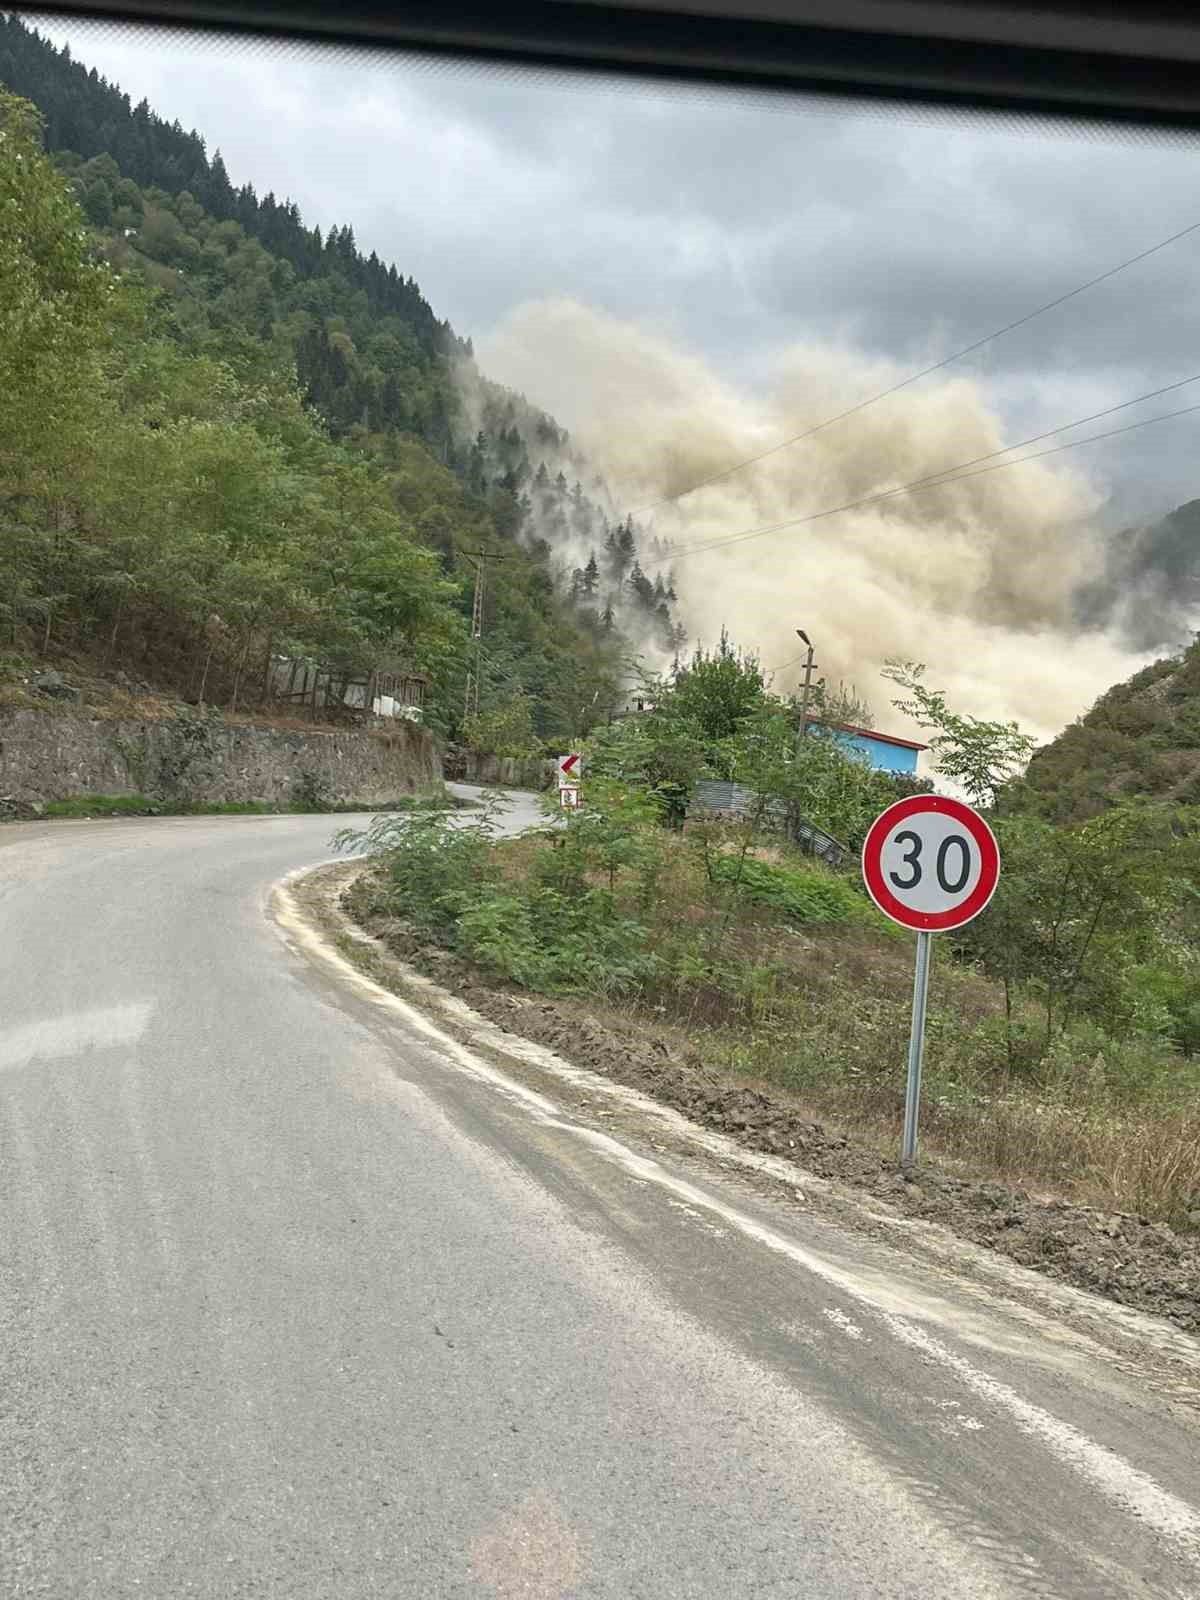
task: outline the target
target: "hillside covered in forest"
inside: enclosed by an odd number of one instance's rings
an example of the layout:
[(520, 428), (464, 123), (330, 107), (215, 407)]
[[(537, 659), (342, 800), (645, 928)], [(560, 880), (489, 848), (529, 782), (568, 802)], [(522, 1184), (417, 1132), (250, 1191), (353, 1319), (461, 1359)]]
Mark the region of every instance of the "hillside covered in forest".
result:
[(1135, 648), (1175, 650), (1189, 637), (1200, 609), (1200, 500), (1190, 500), (1153, 521), (1130, 525), (1108, 537), (1102, 573), (1079, 594), (1079, 616), (1084, 625), (1119, 625)]
[(477, 371), (470, 343), (437, 317), (414, 280), (357, 247), (352, 228), (308, 229), (294, 203), (237, 186), (200, 135), (165, 120), (12, 16), (0, 19), (0, 83), (6, 90), (0, 184), (15, 216), (0, 280), (6, 304), (27, 306), (32, 324), (5, 352), (4, 515), (10, 527), (0, 574), (0, 620), (13, 650), (73, 647), (133, 669), (186, 697), (252, 701), (268, 655), (285, 651), (354, 672), (391, 660), (430, 674), (429, 718), (442, 733), (461, 733), (478, 551), (488, 551), (480, 713), (526, 717), (538, 737), (581, 733), (617, 701), (634, 652), (675, 653), (684, 641), (665, 549), (621, 512), (555, 420)]
[(1022, 782), (1014, 787), (1013, 798), (1052, 821), (1075, 822), (1094, 816), (1120, 801), (1140, 798), (1178, 805), (1200, 805), (1200, 637), (1181, 655), (1162, 658), (1106, 692), (1085, 715), (1067, 727), (1054, 741), (1034, 753)]

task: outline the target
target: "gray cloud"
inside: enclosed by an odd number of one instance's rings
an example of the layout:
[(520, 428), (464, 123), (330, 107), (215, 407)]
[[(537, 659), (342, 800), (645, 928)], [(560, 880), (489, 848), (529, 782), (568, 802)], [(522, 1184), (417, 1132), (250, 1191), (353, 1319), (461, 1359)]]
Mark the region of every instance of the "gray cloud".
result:
[[(918, 365), (939, 357), (1200, 217), (1192, 147), (1066, 134), (1054, 136), (753, 104), (647, 87), (560, 83), (466, 67), (126, 32), (108, 25), (51, 23), (47, 30), (162, 113), (198, 127), (224, 154), (233, 179), (294, 196), (312, 222), (354, 224), (357, 239), (417, 278), (436, 309), (462, 332), (485, 338), (518, 303), (566, 295), (671, 338), (742, 382), (768, 380), (781, 351), (797, 342), (846, 343), (862, 355)], [(1200, 299), (1192, 288), (1200, 253), (1199, 233), (965, 361), (1016, 438), (1185, 375), (1200, 353)], [(1191, 423), (1183, 420), (1080, 452), (1101, 491), (1152, 508), (1199, 493)]]

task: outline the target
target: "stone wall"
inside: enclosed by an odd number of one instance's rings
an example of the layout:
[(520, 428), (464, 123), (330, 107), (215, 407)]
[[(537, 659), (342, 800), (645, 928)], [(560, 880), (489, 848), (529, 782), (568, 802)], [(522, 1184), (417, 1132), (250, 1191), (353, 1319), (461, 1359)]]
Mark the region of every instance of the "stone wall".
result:
[(742, 822), (757, 818), (758, 825), (765, 829), (785, 832), (808, 853), (818, 856), (832, 866), (839, 866), (848, 853), (847, 847), (820, 828), (799, 816), (781, 800), (774, 798), (766, 799), (754, 790), (731, 781), (699, 780), (695, 784), (688, 802), (687, 817), (692, 820), (711, 818)]
[(443, 754), (443, 772), (448, 780), (474, 784), (507, 786), (541, 791), (552, 783), (556, 769), (553, 761), (540, 758), (525, 760), (482, 753), (459, 746), (451, 746)]
[(298, 731), (227, 724), (215, 717), (187, 713), (159, 721), (104, 721), (73, 715), (21, 709), (0, 712), (0, 808), (23, 810), (78, 794), (144, 794), (158, 800), (320, 806), (358, 804), (370, 809), (440, 784), (441, 760), (429, 731), (399, 719), (386, 728), (340, 732)]

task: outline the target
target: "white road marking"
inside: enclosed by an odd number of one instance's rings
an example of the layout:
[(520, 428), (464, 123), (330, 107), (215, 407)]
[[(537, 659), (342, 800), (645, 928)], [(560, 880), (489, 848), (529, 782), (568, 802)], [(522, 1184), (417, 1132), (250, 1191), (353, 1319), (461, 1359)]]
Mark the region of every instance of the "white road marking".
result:
[(824, 1317), (843, 1331), (852, 1341), (862, 1341), (865, 1336), (862, 1328), (855, 1323), (840, 1308), (832, 1307), (823, 1308)]
[(329, 945), (301, 914), (287, 885), (315, 869), (307, 868), (289, 875), (275, 890), (276, 919), (297, 945), (340, 973), (350, 987), (403, 1022), (406, 1027), (437, 1046), (441, 1058), (521, 1104), (544, 1123), (587, 1144), (635, 1178), (653, 1184), (687, 1204), (702, 1209), (863, 1305), (897, 1340), (953, 1374), (965, 1387), (1008, 1419), (1125, 1512), (1168, 1539), (1200, 1576), (1200, 1512), (1115, 1452), (1020, 1395), (1008, 1385), (989, 1376), (909, 1320), (886, 1309), (885, 1297), (853, 1274), (659, 1166), (603, 1132), (567, 1120), (549, 1098), (511, 1078), (468, 1050), (413, 1006), (361, 972)]
[(691, 1206), (675, 1200), (668, 1200), (668, 1206), (682, 1213), (695, 1223), (704, 1231), (714, 1237), (723, 1238), (727, 1236), (725, 1230), (717, 1226), (702, 1212)]
[(142, 1037), (155, 1008), (155, 1001), (141, 1001), (38, 1020), (8, 1028), (0, 1032), (0, 1069), (25, 1067), (36, 1061), (51, 1061), (74, 1057), (92, 1049), (107, 1049), (134, 1043)]

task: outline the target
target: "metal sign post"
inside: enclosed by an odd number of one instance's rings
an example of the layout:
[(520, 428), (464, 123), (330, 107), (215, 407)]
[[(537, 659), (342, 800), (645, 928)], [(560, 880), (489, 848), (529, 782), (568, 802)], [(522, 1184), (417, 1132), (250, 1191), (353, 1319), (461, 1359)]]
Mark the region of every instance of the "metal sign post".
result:
[(901, 1163), (904, 1168), (910, 1168), (915, 1164), (917, 1143), (919, 1104), (930, 966), (932, 935), (925, 930), (917, 933), (915, 973), (902, 1138)]
[(991, 900), (999, 878), (999, 852), (992, 832), (981, 815), (960, 801), (926, 794), (895, 802), (874, 821), (863, 846), (862, 865), (865, 886), (878, 908), (894, 921), (918, 932), (901, 1151), (901, 1167), (911, 1170), (916, 1158), (919, 1104), (933, 932), (959, 928), (979, 914)]

